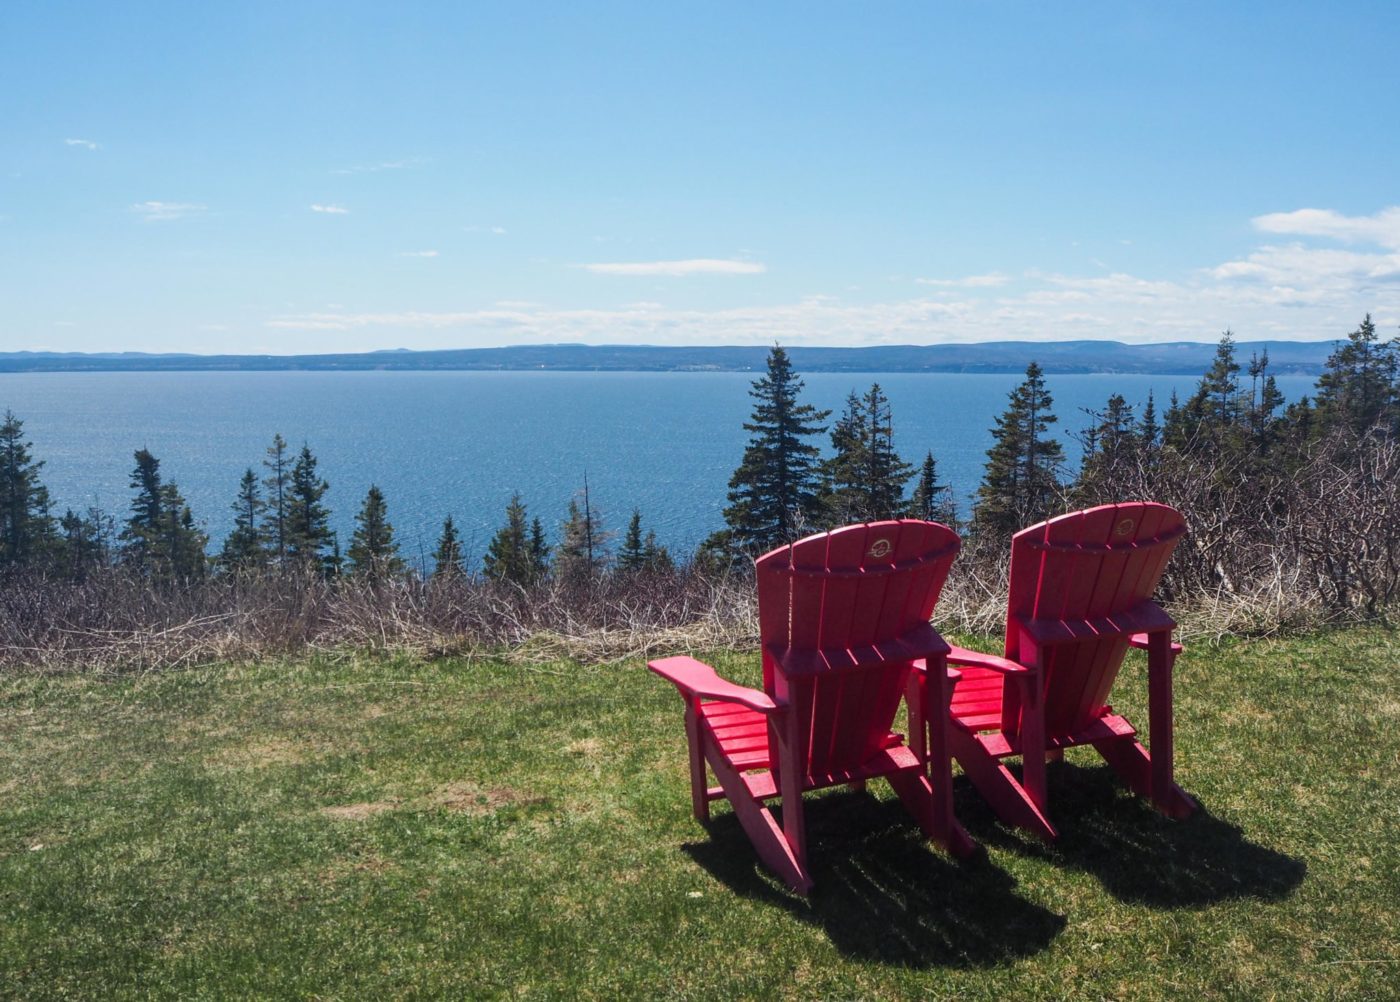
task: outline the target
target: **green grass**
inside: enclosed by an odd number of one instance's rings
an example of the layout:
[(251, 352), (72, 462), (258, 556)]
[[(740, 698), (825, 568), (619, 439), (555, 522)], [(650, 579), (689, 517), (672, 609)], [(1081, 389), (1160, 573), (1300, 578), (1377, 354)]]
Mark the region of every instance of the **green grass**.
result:
[[(1394, 997), (1400, 977), (1400, 645), (1389, 631), (1357, 630), (1191, 651), (1177, 664), (1178, 777), (1205, 809), (1188, 822), (1165, 821), (1122, 791), (1088, 751), (1051, 768), (1052, 812), (1064, 834), (1055, 848), (1029, 843), (998, 824), (960, 779), (957, 812), (988, 853), (961, 865), (928, 846), (885, 787), (808, 797), (816, 889), (809, 902), (793, 897), (760, 867), (728, 809), (720, 806), (708, 831), (690, 818), (679, 699), (641, 666), (521, 668), (490, 662), (321, 662), (236, 666), (128, 680), (10, 678), (0, 681), (0, 993), (22, 998), (612, 996), (852, 998)], [(1114, 705), (1145, 725), (1142, 660), (1126, 667)], [(722, 671), (752, 680), (752, 657), (721, 656)]]

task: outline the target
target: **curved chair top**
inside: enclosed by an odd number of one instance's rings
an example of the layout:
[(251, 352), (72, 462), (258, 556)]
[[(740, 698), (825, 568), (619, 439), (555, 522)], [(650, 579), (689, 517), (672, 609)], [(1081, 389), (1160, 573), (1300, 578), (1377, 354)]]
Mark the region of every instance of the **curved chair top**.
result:
[(815, 534), (769, 552), (756, 561), (761, 637), (765, 645), (810, 649), (842, 649), (889, 640), (929, 620), (950, 567), (961, 546), (960, 537), (946, 525), (918, 520), (903, 519), (851, 525)]
[(1129, 609), (1152, 597), (1178, 539), (1188, 531), (1183, 516), (1170, 506), (1154, 502), (1122, 502), (1065, 514), (1022, 530), (1013, 537), (1012, 546), (1009, 616), (1044, 621), (1093, 619)]

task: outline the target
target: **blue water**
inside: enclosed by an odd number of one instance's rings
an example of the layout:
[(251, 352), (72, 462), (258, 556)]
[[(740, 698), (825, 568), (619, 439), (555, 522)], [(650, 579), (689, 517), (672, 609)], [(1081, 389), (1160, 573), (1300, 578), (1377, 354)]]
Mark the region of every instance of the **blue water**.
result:
[[(728, 480), (746, 445), (752, 373), (202, 372), (198, 373), (53, 373), (0, 375), (0, 411), (8, 407), (23, 419), (57, 508), (96, 506), (125, 517), (133, 450), (147, 447), (161, 460), (164, 477), (175, 480), (217, 546), (232, 524), (230, 509), (244, 467), (259, 465), (274, 433), (280, 432), (295, 450), (308, 441), (331, 488), (327, 496), (343, 545), (348, 544), (355, 514), (371, 482), (383, 488), (402, 548), (411, 561), (430, 554), (444, 516), (450, 513), (463, 531), (470, 553), (479, 557), (515, 491), (553, 533), (587, 474), (593, 503), (610, 529), (622, 530), (635, 505), (661, 542), (684, 553), (721, 525)], [(994, 418), (1004, 410), (1017, 374), (806, 374), (804, 400), (838, 412), (848, 392), (879, 381), (891, 400), (897, 450), (915, 464), (932, 448), (943, 479), (954, 485), (964, 512), (980, 477)], [(1050, 375), (1058, 433), (1073, 463), (1080, 451), (1071, 435), (1089, 423), (1081, 408), (1099, 408), (1114, 391), (1139, 404), (1154, 390), (1160, 413), (1173, 389), (1186, 397), (1197, 381), (1184, 375)], [(1278, 379), (1289, 400), (1312, 391), (1311, 376)]]

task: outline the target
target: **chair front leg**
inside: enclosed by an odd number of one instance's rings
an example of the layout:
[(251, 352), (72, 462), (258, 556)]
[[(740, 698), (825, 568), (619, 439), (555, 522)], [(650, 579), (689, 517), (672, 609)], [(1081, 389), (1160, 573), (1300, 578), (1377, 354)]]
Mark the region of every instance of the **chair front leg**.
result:
[(781, 797), (783, 834), (799, 864), (806, 868), (805, 822), (802, 799), (804, 787), (805, 762), (798, 731), (798, 715), (789, 707), (776, 713), (777, 720), (770, 718), (770, 730), (778, 735), (778, 785)]
[(1021, 695), (1020, 738), (1022, 761), (1022, 785), (1035, 807), (1043, 813), (1047, 812), (1048, 795), (1047, 791), (1044, 707), (1044, 696), (1041, 671), (1038, 664), (1027, 666), (1029, 671), (1017, 677)]
[(693, 812), (697, 822), (706, 823), (710, 817), (707, 779), (702, 729), (699, 710), (700, 702), (698, 698), (686, 698), (685, 724), (688, 742)]

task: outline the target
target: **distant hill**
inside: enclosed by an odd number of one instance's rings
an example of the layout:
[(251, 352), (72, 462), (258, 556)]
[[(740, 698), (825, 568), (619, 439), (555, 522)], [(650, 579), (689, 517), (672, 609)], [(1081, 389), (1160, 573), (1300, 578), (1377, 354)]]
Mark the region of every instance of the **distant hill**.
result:
[[(418, 351), (400, 349), (362, 353), (299, 355), (201, 355), (195, 354), (0, 352), (0, 372), (103, 371), (261, 371), (284, 370), (333, 371), (398, 370), (707, 371), (749, 371), (763, 368), (767, 346), (666, 347), (657, 346), (555, 344), (491, 348)], [(901, 345), (849, 348), (795, 347), (787, 349), (796, 370), (803, 372), (953, 372), (1016, 373), (1034, 359), (1049, 373), (1121, 373), (1198, 374), (1207, 368), (1216, 346), (1210, 343), (1184, 342), (1132, 345), (1119, 342), (1082, 340), (1055, 342), (1012, 341), (965, 344)], [(1274, 374), (1317, 375), (1337, 342), (1257, 341), (1237, 343), (1240, 361), (1267, 350)]]

